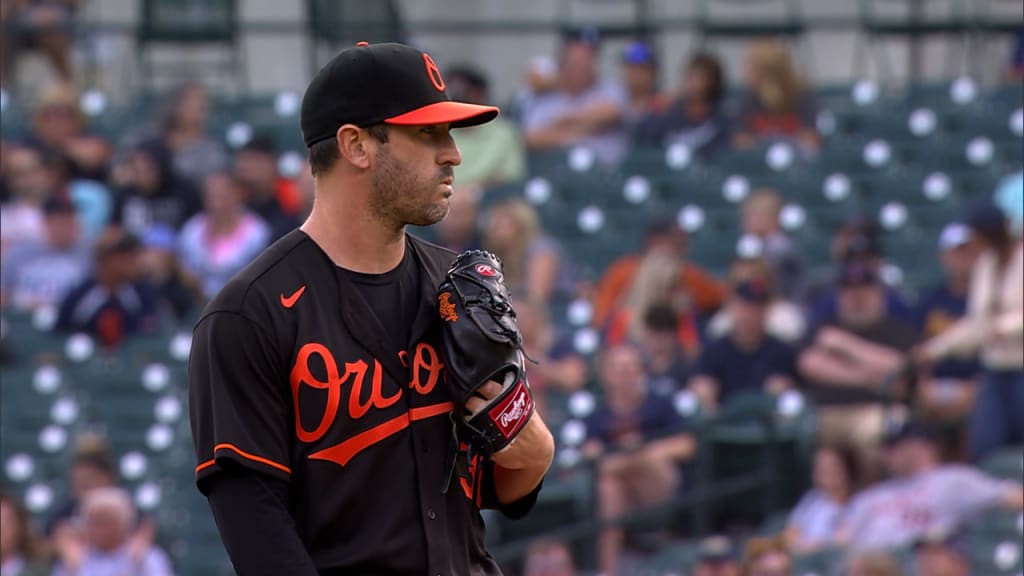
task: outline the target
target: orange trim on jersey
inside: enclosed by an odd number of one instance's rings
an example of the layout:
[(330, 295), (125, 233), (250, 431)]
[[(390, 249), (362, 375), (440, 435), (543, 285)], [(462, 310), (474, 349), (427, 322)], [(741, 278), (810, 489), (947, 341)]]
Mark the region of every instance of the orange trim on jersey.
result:
[(308, 459), (325, 460), (344, 466), (356, 455), (367, 448), (407, 428), (412, 421), (422, 420), (447, 413), (452, 410), (454, 404), (450, 401), (432, 405), (410, 409), (407, 413), (394, 417), (358, 434), (338, 444), (309, 455)]
[(215, 464), (215, 459), (211, 459), (198, 465), (195, 469), (195, 473), (199, 474), (198, 473), (207, 468)]
[[(244, 451), (229, 443), (222, 443), (214, 446), (214, 453), (222, 449), (230, 450), (242, 457), (255, 462), (263, 464), (282, 471), (290, 475), (292, 471), (288, 467), (260, 456), (254, 455)], [(212, 460), (202, 464), (197, 468), (197, 472), (202, 468), (213, 464)]]

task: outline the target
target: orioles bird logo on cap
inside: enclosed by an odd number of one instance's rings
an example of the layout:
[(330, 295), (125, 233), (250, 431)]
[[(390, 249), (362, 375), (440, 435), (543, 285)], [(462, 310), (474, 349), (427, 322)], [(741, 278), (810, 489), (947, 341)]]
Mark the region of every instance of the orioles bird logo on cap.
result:
[(444, 92), (446, 85), (444, 81), (439, 68), (432, 58), (428, 54), (424, 53), (423, 58), (425, 62), (427, 74), (435, 88), (440, 92)]

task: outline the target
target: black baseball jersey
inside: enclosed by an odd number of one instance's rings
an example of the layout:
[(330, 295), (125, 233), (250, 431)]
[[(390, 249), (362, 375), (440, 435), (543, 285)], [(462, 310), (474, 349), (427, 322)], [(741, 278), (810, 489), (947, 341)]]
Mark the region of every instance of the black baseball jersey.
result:
[[(231, 281), (206, 308), (195, 330), (189, 369), (191, 422), (198, 461), (196, 476), (201, 491), (206, 478), (217, 473), (223, 459), (288, 481), (290, 509), (300, 537), (320, 572), (353, 575), (493, 575), (501, 572), (484, 547), (484, 527), (479, 509), (499, 506), (494, 491), (492, 462), (465, 455), (466, 443), (456, 443), (462, 452), (452, 457), (452, 403), (444, 383), (436, 291), (455, 255), (449, 251), (408, 235), (405, 259), (394, 271), (373, 277), (340, 270), (306, 233), (296, 230), (279, 240)], [(535, 502), (537, 491), (504, 510), (514, 517), (525, 513)], [(389, 309), (379, 296), (415, 300), (416, 306), (394, 301)], [(452, 458), (456, 463), (454, 475), (448, 475)]]

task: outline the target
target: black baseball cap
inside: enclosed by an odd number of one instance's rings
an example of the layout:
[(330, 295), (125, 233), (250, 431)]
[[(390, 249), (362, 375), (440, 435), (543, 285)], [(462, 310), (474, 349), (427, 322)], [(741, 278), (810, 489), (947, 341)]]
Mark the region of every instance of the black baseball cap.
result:
[(449, 124), (454, 128), (473, 126), (488, 122), (498, 116), (499, 108), (450, 100), (439, 67), (429, 55), (414, 48), (398, 43), (371, 44), (362, 41), (354, 47), (343, 50), (318, 72), (306, 89), (301, 106), (301, 127), (306, 147), (333, 137), (342, 125), (349, 124), (364, 127), (380, 123), (403, 125)]

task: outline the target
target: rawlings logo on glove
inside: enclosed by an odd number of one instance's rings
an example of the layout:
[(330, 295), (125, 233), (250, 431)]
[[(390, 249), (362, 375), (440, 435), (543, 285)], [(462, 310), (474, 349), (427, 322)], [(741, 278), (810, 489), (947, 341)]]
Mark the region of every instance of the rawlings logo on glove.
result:
[[(503, 279), (500, 261), (490, 252), (475, 250), (465, 252), (456, 258), (438, 291), (439, 315), (443, 321), (442, 352), (446, 368), (446, 382), (455, 404), (455, 418), (476, 450), (488, 456), (500, 451), (511, 443), (532, 416), (535, 407), (523, 365), (522, 339)], [(467, 414), (465, 404), (471, 396), (480, 395), (477, 390), (489, 380), (502, 384), (502, 391), (475, 414)]]

